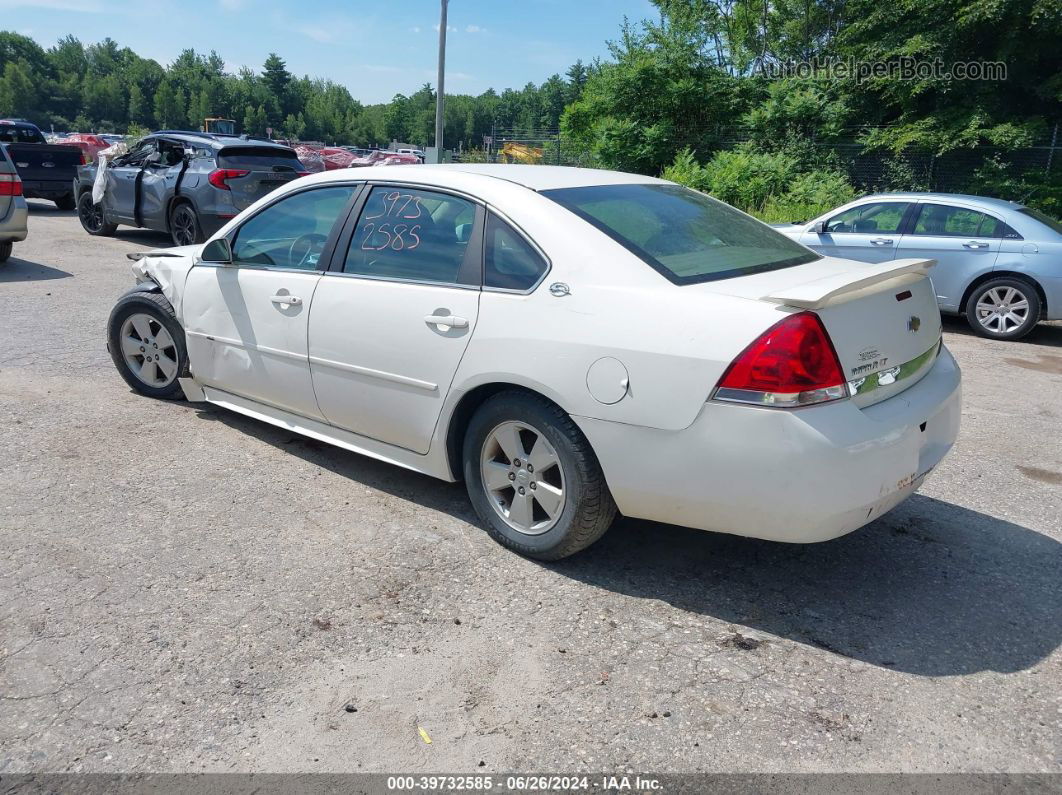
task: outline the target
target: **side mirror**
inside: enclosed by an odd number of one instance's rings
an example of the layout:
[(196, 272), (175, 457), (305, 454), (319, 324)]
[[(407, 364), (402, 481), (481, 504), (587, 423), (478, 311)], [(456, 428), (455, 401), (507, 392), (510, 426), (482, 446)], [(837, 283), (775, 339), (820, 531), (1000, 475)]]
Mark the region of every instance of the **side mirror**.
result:
[(201, 254), (201, 259), (203, 262), (227, 265), (232, 265), (233, 259), (231, 244), (227, 238), (222, 237), (213, 240), (206, 244)]
[(820, 221), (815, 224), (811, 230), (817, 234), (822, 235), (827, 233), (827, 221)]

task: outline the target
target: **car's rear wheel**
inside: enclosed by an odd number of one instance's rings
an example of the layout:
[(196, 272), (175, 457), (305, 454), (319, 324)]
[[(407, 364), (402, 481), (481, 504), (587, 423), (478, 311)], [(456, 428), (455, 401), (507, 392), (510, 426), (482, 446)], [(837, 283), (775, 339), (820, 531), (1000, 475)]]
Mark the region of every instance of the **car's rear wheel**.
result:
[(180, 246), (193, 245), (204, 241), (196, 212), (192, 206), (183, 202), (176, 205), (171, 211), (170, 222), (171, 237), (175, 245)]
[(0, 242), (0, 263), (5, 262), (10, 256), (13, 250), (13, 241)]
[(489, 398), (475, 413), (466, 432), (463, 449), (464, 477), (471, 502), (492, 537), (507, 547), (529, 557), (545, 560), (558, 560), (584, 549), (603, 535), (614, 520), (616, 508), (597, 459), (586, 438), (566, 413), (545, 399), (517, 391), (506, 391)]
[(124, 379), (135, 391), (148, 396), (163, 399), (180, 399), (185, 396), (177, 379), (188, 376), (189, 370), (185, 336), (171, 305), (164, 296), (154, 292), (133, 291), (120, 298), (111, 313), (108, 325), (108, 348), (115, 366)]
[(91, 192), (86, 190), (79, 198), (77, 205), (79, 219), (83, 227), (90, 235), (99, 236), (112, 236), (117, 228), (117, 224), (107, 223), (102, 205), (93, 202)]
[(1036, 326), (1042, 311), (1042, 305), (1035, 286), (1022, 279), (1009, 277), (992, 278), (978, 286), (970, 296), (966, 310), (968, 322), (976, 333), (985, 337), (1002, 340), (1017, 340), (1027, 335)]
[(54, 201), (58, 209), (65, 211), (73, 210), (78, 206), (72, 193), (66, 195)]

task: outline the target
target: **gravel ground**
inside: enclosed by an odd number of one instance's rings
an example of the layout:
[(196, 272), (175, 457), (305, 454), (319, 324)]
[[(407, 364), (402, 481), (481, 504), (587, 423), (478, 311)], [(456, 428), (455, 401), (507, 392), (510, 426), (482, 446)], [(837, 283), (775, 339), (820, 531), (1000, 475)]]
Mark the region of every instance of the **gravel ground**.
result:
[(157, 234), (125, 229), (114, 240), (87, 237), (72, 214), (32, 201), (31, 234), (0, 273), (0, 771), (624, 771), (1062, 771), (1062, 405), (1062, 325), (1043, 326), (1022, 343), (985, 342), (950, 320), (945, 339), (965, 371), (964, 425), (958, 445), (916, 496), (867, 528), (829, 544), (788, 546), (624, 519), (590, 551), (560, 564), (542, 565), (505, 552), (478, 529), (462, 488), (394, 468), (213, 408), (134, 397), (115, 372), (104, 349), (104, 322), (115, 298), (133, 283), (124, 253), (167, 243)]

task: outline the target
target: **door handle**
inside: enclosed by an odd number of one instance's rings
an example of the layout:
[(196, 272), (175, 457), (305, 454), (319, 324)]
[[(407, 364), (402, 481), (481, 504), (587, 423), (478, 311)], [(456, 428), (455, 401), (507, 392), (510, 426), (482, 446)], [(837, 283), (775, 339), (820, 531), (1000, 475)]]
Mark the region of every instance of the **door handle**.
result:
[(440, 316), (442, 315), (428, 315), (424, 317), (424, 322), (430, 325), (442, 326), (452, 328), (467, 328), (469, 324), (468, 319), (452, 315)]
[(302, 304), (302, 299), (299, 297), (291, 295), (284, 295), (278, 294), (271, 297), (271, 302), (278, 305), (281, 305), (285, 304), (293, 306), (298, 306)]
[(968, 241), (968, 242), (961, 244), (965, 247), (971, 249), (978, 249), (985, 248), (989, 247), (990, 244), (976, 241)]
[(886, 245), (890, 245), (894, 242), (892, 239), (880, 238), (875, 238), (870, 241), (873, 245), (881, 246)]

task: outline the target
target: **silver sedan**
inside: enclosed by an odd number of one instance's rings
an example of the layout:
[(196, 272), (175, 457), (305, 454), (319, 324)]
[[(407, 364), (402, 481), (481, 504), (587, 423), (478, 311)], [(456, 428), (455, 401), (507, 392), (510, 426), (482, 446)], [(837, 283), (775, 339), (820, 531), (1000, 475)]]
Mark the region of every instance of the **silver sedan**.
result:
[(1037, 210), (1014, 202), (959, 194), (925, 193), (892, 193), (867, 196), (837, 208), (809, 222), (776, 226), (779, 230), (808, 247), (824, 254), (874, 263), (903, 258), (933, 258), (939, 262), (930, 274), (941, 312), (965, 315), (974, 331), (986, 337), (1008, 340), (1018, 339), (1029, 333), (1039, 320), (1062, 320), (1062, 223)]

